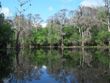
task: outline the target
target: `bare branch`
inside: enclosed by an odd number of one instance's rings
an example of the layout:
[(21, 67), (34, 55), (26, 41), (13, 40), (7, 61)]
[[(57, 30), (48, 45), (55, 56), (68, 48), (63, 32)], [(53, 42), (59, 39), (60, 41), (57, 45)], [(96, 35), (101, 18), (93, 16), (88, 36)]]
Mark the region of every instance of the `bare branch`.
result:
[(23, 5), (29, 2), (31, 0), (28, 0), (24, 2)]
[(16, 7), (14, 8), (16, 8), (18, 12), (20, 12), (18, 8)]

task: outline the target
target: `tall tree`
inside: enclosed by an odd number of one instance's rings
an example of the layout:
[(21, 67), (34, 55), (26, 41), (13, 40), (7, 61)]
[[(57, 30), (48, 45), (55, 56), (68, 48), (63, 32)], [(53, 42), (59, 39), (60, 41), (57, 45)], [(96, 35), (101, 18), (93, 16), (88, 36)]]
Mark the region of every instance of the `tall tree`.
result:
[(60, 13), (59, 18), (61, 26), (60, 24), (61, 28), (60, 27), (61, 38), (61, 48), (65, 47), (64, 46), (63, 40), (63, 36), (66, 34), (63, 32), (63, 30), (65, 23), (66, 15), (67, 9), (61, 9), (59, 15)]
[[(110, 32), (110, 0), (104, 0), (106, 9), (106, 13), (108, 24), (107, 22), (108, 28), (108, 32)], [(110, 37), (109, 39), (109, 47), (110, 45)]]
[[(22, 10), (22, 7), (30, 1), (31, 0), (24, 1), (26, 2), (21, 2), (21, 0), (18, 0), (19, 4), (20, 3), (19, 7), (20, 5), (20, 9), (17, 8), (18, 12), (19, 12), (20, 16), (18, 16), (17, 20), (16, 18), (14, 19), (18, 21), (16, 22), (20, 22), (18, 23), (17, 24), (16, 28), (18, 28), (17, 32), (16, 45), (16, 49), (20, 48), (19, 47), (19, 36), (22, 31), (23, 33), (23, 24), (22, 26), (21, 22), (23, 18), (22, 14), (21, 16), (22, 12), (26, 11), (29, 7), (27, 7), (27, 8)], [(22, 37), (23, 47), (24, 49), (24, 39)], [(31, 6), (31, 5), (32, 4), (28, 5)]]
[(12, 24), (11, 20), (5, 19), (4, 14), (0, 14), (0, 47), (2, 48), (6, 48), (7, 44), (11, 43), (12, 42), (14, 41), (12, 39), (14, 34), (14, 29), (12, 28)]

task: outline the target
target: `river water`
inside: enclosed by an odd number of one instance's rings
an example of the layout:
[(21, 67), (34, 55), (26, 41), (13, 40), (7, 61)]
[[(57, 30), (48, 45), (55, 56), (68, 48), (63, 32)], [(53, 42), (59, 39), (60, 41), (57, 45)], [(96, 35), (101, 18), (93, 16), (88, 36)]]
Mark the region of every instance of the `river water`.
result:
[(0, 83), (110, 83), (110, 49), (104, 48), (76, 48), (72, 49), (66, 49), (62, 50), (58, 49), (51, 49), (53, 50), (47, 49), (36, 49), (28, 50), (28, 49), (17, 51), (9, 49), (7, 50), (0, 50)]

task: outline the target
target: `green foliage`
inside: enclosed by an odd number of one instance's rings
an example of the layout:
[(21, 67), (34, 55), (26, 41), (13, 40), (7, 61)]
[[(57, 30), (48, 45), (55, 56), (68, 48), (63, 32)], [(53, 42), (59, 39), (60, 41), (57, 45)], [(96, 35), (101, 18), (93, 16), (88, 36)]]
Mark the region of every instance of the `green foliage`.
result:
[(37, 44), (43, 45), (47, 40), (47, 35), (48, 29), (46, 28), (42, 28), (39, 32), (38, 30), (37, 37), (37, 41), (36, 39)]
[(0, 43), (1, 45), (6, 47), (6, 44), (9, 43), (13, 42), (14, 30), (13, 28), (12, 30), (12, 26), (9, 22), (9, 20), (4, 19), (4, 18), (3, 14), (0, 14)]
[(74, 43), (72, 44), (77, 43), (80, 41), (81, 41), (81, 37), (79, 32), (78, 31), (77, 27), (73, 27), (71, 26), (69, 27), (65, 27), (64, 30), (65, 34), (66, 32), (66, 36), (64, 38), (64, 42), (67, 46), (68, 43)]
[(80, 42), (79, 41), (81, 40), (81, 36), (77, 33), (72, 33), (74, 34), (70, 37), (70, 41)]
[(37, 33), (36, 28), (33, 28), (31, 31), (31, 35), (26, 41), (26, 45), (33, 44), (31, 45), (36, 44)]
[[(54, 44), (52, 45), (56, 44), (60, 44), (61, 42), (61, 38), (60, 27), (53, 28), (53, 26), (49, 26), (49, 27), (44, 28), (40, 28), (37, 32), (35, 28), (31, 31), (32, 34), (31, 35), (27, 41), (26, 42), (27, 46), (29, 43), (30, 40), (32, 45), (35, 43), (38, 45), (45, 45)], [(63, 28), (63, 32), (66, 33), (63, 37), (63, 41), (65, 45), (71, 44), (75, 45), (79, 45), (77, 44), (79, 43), (83, 40), (85, 40), (85, 37), (82, 38), (82, 36), (80, 32), (79, 31), (78, 27), (74, 26), (68, 26), (70, 27), (65, 27)], [(90, 32), (92, 35), (91, 41), (88, 42), (92, 44), (95, 42), (98, 44), (100, 44), (100, 45), (105, 42), (110, 40), (110, 38), (109, 40), (110, 34), (107, 30), (107, 26), (105, 25), (104, 27), (100, 29), (95, 26), (92, 28), (91, 28)]]
[(59, 34), (59, 30), (60, 28), (59, 27), (55, 28), (51, 27), (47, 27), (48, 29), (48, 37), (47, 35), (48, 44), (52, 43), (55, 44), (59, 44), (59, 43), (61, 39), (61, 35)]
[(109, 37), (110, 39), (110, 32), (106, 31), (101, 31), (99, 32), (98, 33), (96, 37), (96, 40), (95, 41), (99, 44), (101, 44), (107, 41), (110, 41)]

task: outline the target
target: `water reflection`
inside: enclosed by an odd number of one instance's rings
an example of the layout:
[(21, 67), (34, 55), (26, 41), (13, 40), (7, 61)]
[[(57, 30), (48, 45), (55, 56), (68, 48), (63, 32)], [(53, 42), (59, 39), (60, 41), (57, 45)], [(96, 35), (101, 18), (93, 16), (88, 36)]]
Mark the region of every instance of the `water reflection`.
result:
[(15, 52), (14, 51), (12, 52), (13, 51), (8, 51), (0, 50), (0, 83), (3, 83), (4, 81), (4, 80), (8, 79), (9, 82), (11, 79), (11, 75), (9, 74), (14, 72), (14, 58)]
[(71, 49), (57, 50), (54, 49), (52, 50), (41, 49), (37, 50), (20, 50), (20, 52), (12, 51), (11, 50), (5, 51), (0, 51), (0, 83), (23, 83), (104, 83), (109, 83), (110, 81), (110, 53), (109, 49), (92, 49), (82, 48), (80, 49)]

